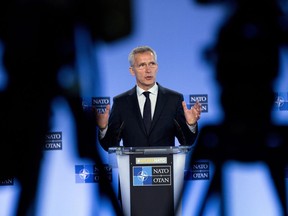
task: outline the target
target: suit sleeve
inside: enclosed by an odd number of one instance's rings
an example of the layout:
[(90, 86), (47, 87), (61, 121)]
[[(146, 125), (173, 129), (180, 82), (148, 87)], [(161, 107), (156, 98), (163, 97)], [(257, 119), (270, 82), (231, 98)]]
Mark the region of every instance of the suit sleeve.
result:
[[(177, 129), (176, 136), (180, 144), (183, 145), (191, 146), (194, 144), (198, 134), (198, 124), (196, 125), (195, 132), (192, 132), (189, 128), (186, 122), (185, 116), (184, 115), (184, 111), (182, 105), (182, 101), (184, 101), (184, 99), (183, 95), (181, 95), (177, 103), (177, 109), (176, 120), (178, 123), (179, 124)], [(177, 128), (177, 125), (176, 126)]]
[(121, 139), (120, 138), (121, 132), (123, 125), (124, 122), (121, 123), (121, 121), (119, 113), (119, 104), (116, 99), (113, 99), (113, 106), (110, 113), (109, 120), (108, 129), (105, 135), (101, 140), (99, 137), (99, 140), (100, 144), (105, 151), (109, 151), (107, 150), (111, 147), (118, 147)]

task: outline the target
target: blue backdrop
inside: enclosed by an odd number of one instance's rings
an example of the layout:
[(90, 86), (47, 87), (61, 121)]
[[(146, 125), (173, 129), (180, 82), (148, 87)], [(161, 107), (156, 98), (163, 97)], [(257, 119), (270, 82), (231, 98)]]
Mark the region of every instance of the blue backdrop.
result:
[[(220, 92), (218, 84), (215, 80), (214, 68), (205, 61), (203, 57), (204, 49), (215, 42), (218, 29), (228, 13), (223, 5), (212, 5), (204, 7), (191, 0), (138, 0), (133, 2), (133, 33), (127, 37), (112, 43), (98, 41), (95, 45), (85, 30), (80, 29), (76, 32), (77, 58), (77, 68), (80, 76), (82, 96), (86, 98), (97, 97), (112, 97), (130, 88), (135, 85), (135, 79), (129, 74), (128, 54), (132, 48), (141, 45), (148, 45), (154, 48), (158, 55), (159, 70), (157, 79), (160, 84), (183, 93), (188, 104), (190, 95), (204, 95), (208, 98), (207, 107), (207, 112), (203, 112), (199, 125), (200, 129), (206, 125), (219, 123), (223, 118), (223, 113), (219, 99)], [(46, 150), (44, 159), (38, 196), (38, 216), (55, 216), (59, 215), (80, 216), (98, 215), (103, 216), (115, 215), (110, 202), (107, 198), (100, 195), (98, 184), (79, 181), (79, 173), (74, 169), (79, 165), (83, 167), (94, 165), (91, 161), (78, 158), (76, 151), (74, 120), (70, 112), (69, 107), (63, 99), (58, 98), (53, 105), (54, 114), (51, 120), (53, 124), (53, 131), (62, 137), (55, 141), (61, 144), (61, 149)], [(229, 205), (229, 215), (281, 215), (279, 204), (265, 164), (259, 163), (249, 166), (235, 162), (226, 166), (225, 182), (225, 188)], [(276, 96), (274, 109), (271, 113), (274, 123), (288, 125), (287, 117), (288, 90), (287, 85), (288, 77), (286, 71), (288, 67), (287, 50), (283, 49), (281, 57), (281, 74), (274, 85)], [(195, 215), (211, 180), (209, 179), (193, 180), (189, 179), (187, 185), (183, 199), (183, 215)], [(12, 185), (0, 185), (0, 216), (9, 216), (13, 214), (15, 202), (19, 189), (16, 182)], [(220, 215), (218, 199), (212, 199), (208, 206), (206, 215)], [(117, 193), (117, 168), (113, 167), (112, 175), (113, 187)], [(99, 147), (104, 162), (109, 164), (111, 158)], [(5, 70), (1, 67), (1, 87), (5, 86)], [(209, 175), (213, 176), (213, 164), (210, 164)], [(253, 97), (253, 91), (249, 96)]]

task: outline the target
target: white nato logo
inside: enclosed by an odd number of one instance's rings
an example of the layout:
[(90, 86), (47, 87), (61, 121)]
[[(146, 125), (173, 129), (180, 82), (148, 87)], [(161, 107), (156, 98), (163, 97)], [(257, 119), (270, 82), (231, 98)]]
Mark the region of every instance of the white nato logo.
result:
[(285, 101), (282, 97), (277, 97), (277, 100), (275, 102), (278, 107), (284, 106), (283, 105)]
[(148, 176), (147, 172), (145, 171), (140, 171), (137, 175), (138, 180), (143, 182), (147, 180)]
[(86, 179), (87, 179), (90, 174), (88, 170), (86, 169), (81, 169), (79, 173), (80, 178), (85, 180)]

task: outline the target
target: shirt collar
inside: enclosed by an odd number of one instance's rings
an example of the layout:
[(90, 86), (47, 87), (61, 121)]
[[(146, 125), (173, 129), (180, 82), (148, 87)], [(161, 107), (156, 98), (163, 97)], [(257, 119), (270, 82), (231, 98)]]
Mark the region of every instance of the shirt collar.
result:
[[(156, 82), (153, 87), (147, 90), (148, 91), (152, 94), (157, 95), (158, 90), (158, 86)], [(137, 85), (136, 89), (138, 97), (139, 96), (146, 90), (144, 90), (142, 89)]]

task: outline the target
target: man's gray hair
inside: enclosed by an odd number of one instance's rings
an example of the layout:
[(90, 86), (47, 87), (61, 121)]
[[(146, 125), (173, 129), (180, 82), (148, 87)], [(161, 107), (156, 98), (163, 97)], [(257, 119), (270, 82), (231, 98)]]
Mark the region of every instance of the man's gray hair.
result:
[(128, 58), (128, 59), (130, 66), (133, 66), (134, 64), (134, 60), (135, 54), (147, 52), (150, 52), (154, 55), (156, 63), (157, 61), (157, 55), (156, 53), (151, 47), (147, 46), (140, 46), (135, 48), (129, 53)]

